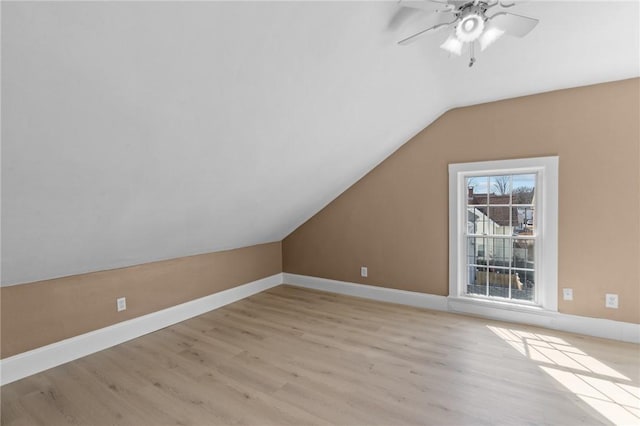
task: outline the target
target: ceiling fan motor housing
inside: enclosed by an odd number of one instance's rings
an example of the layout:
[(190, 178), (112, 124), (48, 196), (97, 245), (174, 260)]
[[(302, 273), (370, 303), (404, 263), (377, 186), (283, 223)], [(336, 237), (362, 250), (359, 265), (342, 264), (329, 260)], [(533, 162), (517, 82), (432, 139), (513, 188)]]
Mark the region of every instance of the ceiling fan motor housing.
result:
[(455, 29), (455, 33), (459, 40), (463, 42), (471, 42), (477, 39), (481, 35), (484, 30), (487, 19), (485, 14), (488, 7), (487, 3), (483, 2), (478, 2), (478, 4), (473, 4), (476, 2), (469, 2), (460, 7), (456, 15), (459, 21)]

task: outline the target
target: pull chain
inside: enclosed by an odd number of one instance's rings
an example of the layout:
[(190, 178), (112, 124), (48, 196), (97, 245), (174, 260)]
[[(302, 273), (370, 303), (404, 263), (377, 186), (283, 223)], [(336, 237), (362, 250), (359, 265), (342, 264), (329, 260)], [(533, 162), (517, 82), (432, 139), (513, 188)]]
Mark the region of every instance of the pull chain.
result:
[(475, 41), (472, 41), (470, 44), (470, 61), (468, 66), (471, 67), (473, 66), (476, 60), (474, 51)]

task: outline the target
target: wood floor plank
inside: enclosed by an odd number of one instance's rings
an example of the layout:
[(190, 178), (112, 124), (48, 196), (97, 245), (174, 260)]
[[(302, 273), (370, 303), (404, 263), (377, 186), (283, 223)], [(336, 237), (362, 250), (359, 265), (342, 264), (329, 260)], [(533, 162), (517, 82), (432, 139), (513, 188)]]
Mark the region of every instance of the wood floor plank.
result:
[(595, 424), (640, 423), (640, 350), (636, 345), (386, 303), (283, 285), (192, 319), (2, 387), (1, 422), (3, 426), (40, 425), (301, 425), (548, 424)]

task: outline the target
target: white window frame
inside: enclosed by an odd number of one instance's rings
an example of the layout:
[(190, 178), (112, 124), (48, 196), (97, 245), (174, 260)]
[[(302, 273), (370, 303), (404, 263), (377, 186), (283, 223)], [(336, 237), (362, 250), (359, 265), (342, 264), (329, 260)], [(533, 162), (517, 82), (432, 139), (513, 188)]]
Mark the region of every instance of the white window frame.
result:
[[(558, 172), (559, 158), (556, 156), (449, 164), (449, 302), (457, 302), (474, 303), (510, 309), (557, 311), (558, 297)], [(466, 239), (465, 232), (467, 224), (466, 203), (468, 192), (465, 178), (474, 176), (522, 174), (524, 173), (536, 173), (536, 224), (539, 237), (536, 247), (536, 303), (524, 303), (502, 298), (475, 297), (466, 293)]]

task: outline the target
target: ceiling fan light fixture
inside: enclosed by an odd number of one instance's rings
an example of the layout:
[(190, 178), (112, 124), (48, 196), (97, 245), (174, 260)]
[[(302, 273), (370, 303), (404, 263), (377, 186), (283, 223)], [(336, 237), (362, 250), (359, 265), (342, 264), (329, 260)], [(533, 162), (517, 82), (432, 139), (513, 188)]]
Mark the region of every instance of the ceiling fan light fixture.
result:
[(455, 32), (458, 39), (462, 42), (470, 42), (474, 41), (483, 33), (485, 25), (484, 20), (478, 13), (472, 13), (465, 16), (461, 20), (456, 27)]
[(484, 31), (479, 38), (480, 47), (482, 52), (483, 51), (503, 35), (505, 31), (499, 28), (491, 26)]
[(440, 47), (445, 50), (449, 52), (458, 56), (462, 55), (463, 42), (453, 35), (450, 35)]
[(508, 8), (514, 5), (513, 0), (398, 0), (401, 4), (401, 9), (392, 20), (393, 24), (403, 9), (428, 10), (430, 14), (431, 26), (402, 39), (397, 44), (404, 45), (409, 44), (426, 34), (430, 34), (439, 28), (446, 27), (450, 29), (449, 36), (439, 47), (453, 55), (462, 56), (463, 50), (468, 52), (470, 56), (470, 68), (475, 62), (475, 53), (479, 48), (482, 52), (505, 34), (521, 38), (527, 35), (539, 23), (538, 19), (503, 11), (494, 7)]

